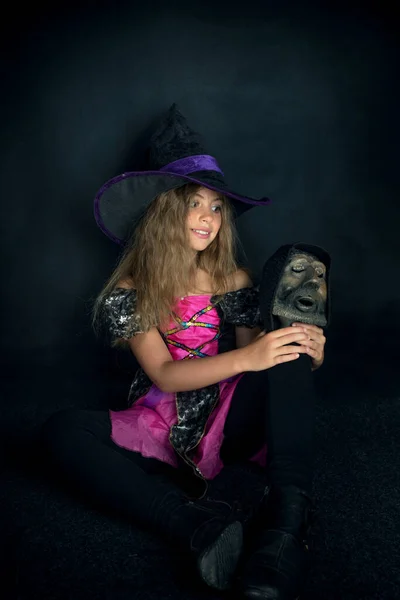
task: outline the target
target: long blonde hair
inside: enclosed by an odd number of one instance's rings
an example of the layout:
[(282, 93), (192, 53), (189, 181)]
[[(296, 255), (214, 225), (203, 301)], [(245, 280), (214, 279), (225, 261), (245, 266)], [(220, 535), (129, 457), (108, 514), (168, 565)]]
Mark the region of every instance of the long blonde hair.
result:
[(96, 331), (103, 300), (121, 281), (129, 281), (137, 294), (136, 312), (140, 315), (141, 328), (144, 331), (167, 324), (173, 315), (177, 297), (189, 291), (194, 284), (197, 269), (202, 269), (210, 276), (213, 294), (222, 294), (232, 289), (232, 277), (238, 268), (235, 256), (238, 239), (233, 219), (232, 208), (225, 197), (221, 196), (221, 226), (217, 236), (205, 250), (197, 253), (196, 260), (193, 260), (193, 252), (188, 244), (187, 217), (190, 200), (202, 186), (190, 183), (160, 194), (150, 204), (125, 248), (117, 266), (94, 302), (92, 323)]

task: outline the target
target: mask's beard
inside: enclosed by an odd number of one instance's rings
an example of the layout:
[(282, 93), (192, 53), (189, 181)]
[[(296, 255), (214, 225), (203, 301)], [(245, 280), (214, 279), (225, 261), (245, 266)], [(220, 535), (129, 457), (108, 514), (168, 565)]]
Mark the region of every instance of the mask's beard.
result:
[(327, 325), (327, 320), (325, 312), (326, 303), (315, 288), (315, 285), (309, 286), (305, 285), (295, 290), (291, 288), (287, 290), (281, 295), (276, 297), (273, 305), (272, 314), (279, 317), (283, 317), (285, 321), (296, 322), (301, 322), (309, 324), (314, 324), (322, 327)]

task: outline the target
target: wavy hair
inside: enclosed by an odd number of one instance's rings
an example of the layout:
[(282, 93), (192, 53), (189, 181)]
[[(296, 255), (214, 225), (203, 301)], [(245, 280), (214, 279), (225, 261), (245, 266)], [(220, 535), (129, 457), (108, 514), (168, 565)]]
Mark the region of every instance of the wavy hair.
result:
[[(225, 197), (221, 195), (221, 227), (216, 237), (205, 250), (197, 253), (195, 261), (188, 241), (187, 216), (191, 199), (202, 186), (190, 183), (160, 194), (150, 203), (125, 248), (117, 266), (94, 302), (92, 325), (96, 331), (104, 298), (123, 281), (135, 289), (137, 293), (136, 313), (140, 315), (142, 330), (147, 331), (154, 326), (161, 327), (174, 318), (174, 310), (178, 297), (186, 294), (194, 288), (196, 271), (200, 268), (210, 276), (213, 294), (223, 294), (232, 289), (233, 275), (239, 269), (235, 258), (238, 240), (231, 206)], [(209, 293), (210, 289), (202, 292)]]

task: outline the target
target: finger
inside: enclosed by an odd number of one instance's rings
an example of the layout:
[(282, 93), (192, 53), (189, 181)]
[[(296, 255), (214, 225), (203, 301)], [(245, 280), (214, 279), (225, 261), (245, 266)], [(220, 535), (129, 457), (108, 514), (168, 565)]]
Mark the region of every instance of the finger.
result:
[(326, 339), (324, 336), (311, 335), (310, 338), (313, 341), (322, 347), (325, 345)]
[(272, 346), (274, 348), (278, 348), (282, 346), (290, 344), (294, 342), (298, 342), (299, 343), (303, 341), (310, 341), (309, 335), (303, 332), (297, 333), (287, 334), (278, 338), (273, 341)]
[(321, 358), (321, 354), (319, 351), (312, 348), (307, 348), (307, 354), (312, 357), (316, 359), (317, 359)]
[(320, 334), (323, 334), (323, 329), (315, 325), (311, 324), (292, 323), (292, 327), (296, 327), (301, 326), (307, 329)]
[(321, 345), (317, 342), (311, 339), (310, 340), (306, 340), (299, 342), (302, 346), (308, 347), (312, 349), (317, 351), (321, 351)]
[(291, 361), (297, 360), (299, 358), (300, 354), (296, 354), (282, 355), (277, 357), (275, 360), (275, 365), (285, 363)]
[(326, 340), (325, 336), (324, 335), (312, 330), (308, 330), (307, 332), (309, 335), (311, 340), (312, 340), (318, 343), (322, 346), (325, 344)]
[(276, 330), (275, 330), (270, 334), (273, 338), (277, 339), (286, 335), (289, 335), (295, 333), (305, 333), (305, 327), (302, 325), (295, 328), (293, 327), (287, 327)]
[(301, 346), (306, 349), (307, 354), (314, 359), (318, 361), (322, 360), (323, 356), (323, 350), (322, 352), (320, 348), (315, 348), (307, 346)]
[(303, 354), (308, 352), (308, 349), (304, 346), (296, 346), (287, 345), (280, 347), (275, 350), (275, 357), (290, 354)]

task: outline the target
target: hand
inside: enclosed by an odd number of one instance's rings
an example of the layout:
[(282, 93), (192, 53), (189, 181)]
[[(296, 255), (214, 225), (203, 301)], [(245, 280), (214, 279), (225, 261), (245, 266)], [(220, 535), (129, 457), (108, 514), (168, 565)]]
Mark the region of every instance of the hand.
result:
[[(303, 353), (309, 354), (309, 349), (304, 343), (310, 340), (309, 333), (305, 330), (306, 325), (301, 324), (296, 327), (287, 327), (268, 333), (262, 332), (250, 343), (240, 350), (242, 359), (241, 367), (241, 372), (252, 371), (259, 371), (268, 369), (278, 364), (295, 360)], [(295, 342), (302, 345), (297, 346), (291, 345)]]
[(301, 342), (301, 345), (307, 348), (307, 352), (312, 360), (312, 369), (313, 371), (319, 368), (324, 363), (324, 350), (326, 339), (322, 329), (314, 325), (303, 324), (299, 323), (293, 323), (292, 327), (296, 330), (298, 326), (304, 327), (309, 336), (309, 339)]

